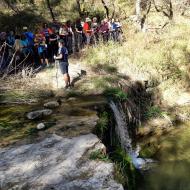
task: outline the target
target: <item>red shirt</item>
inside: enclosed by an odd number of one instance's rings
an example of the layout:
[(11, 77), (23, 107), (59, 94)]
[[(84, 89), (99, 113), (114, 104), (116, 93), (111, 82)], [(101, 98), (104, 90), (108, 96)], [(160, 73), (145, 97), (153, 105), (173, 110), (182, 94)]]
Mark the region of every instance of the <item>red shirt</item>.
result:
[(85, 33), (87, 33), (91, 34), (92, 32), (90, 27), (88, 23), (86, 22), (85, 21), (83, 28)]

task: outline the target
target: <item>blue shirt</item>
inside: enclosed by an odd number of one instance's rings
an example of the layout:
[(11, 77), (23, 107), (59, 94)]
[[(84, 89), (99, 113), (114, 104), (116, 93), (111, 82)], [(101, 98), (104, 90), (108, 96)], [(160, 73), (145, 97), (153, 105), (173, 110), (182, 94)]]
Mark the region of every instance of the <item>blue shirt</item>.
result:
[(12, 46), (14, 45), (15, 41), (15, 37), (10, 35), (7, 37), (7, 43)]
[(117, 28), (117, 24), (115, 22), (111, 24), (111, 28), (112, 30), (116, 30)]
[(62, 62), (67, 62), (68, 64), (68, 51), (66, 47), (61, 47), (63, 48), (59, 48), (58, 53), (58, 55), (62, 54), (62, 59), (59, 60)]
[(34, 44), (34, 34), (31, 32), (25, 32), (24, 34), (28, 40), (30, 46), (33, 46)]

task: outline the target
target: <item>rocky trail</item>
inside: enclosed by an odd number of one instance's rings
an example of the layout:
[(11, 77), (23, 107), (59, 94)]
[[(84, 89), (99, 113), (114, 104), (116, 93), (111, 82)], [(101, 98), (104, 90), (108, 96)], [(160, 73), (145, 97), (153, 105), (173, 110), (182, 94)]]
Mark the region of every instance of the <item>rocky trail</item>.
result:
[[(56, 90), (56, 95), (39, 102), (35, 102), (28, 105), (20, 103), (18, 105), (11, 101), (5, 104), (1, 101), (1, 108), (0, 121), (9, 123), (10, 125), (16, 122), (15, 128), (9, 130), (7, 135), (6, 131), (2, 130), (0, 154), (0, 189), (4, 190), (23, 189), (48, 190), (52, 189), (61, 190), (123, 190), (122, 185), (117, 183), (114, 179), (114, 164), (109, 161), (104, 161), (91, 159), (91, 154), (97, 151), (105, 155), (106, 149), (104, 145), (97, 136), (93, 134), (98, 120), (97, 112), (97, 108), (107, 104), (106, 99), (100, 96), (74, 97), (65, 97), (65, 93), (62, 88), (63, 84), (62, 76), (55, 67), (54, 69), (43, 71), (39, 73), (36, 77), (42, 83), (50, 85)], [(70, 67), (71, 79), (76, 81), (84, 74), (79, 65), (71, 64)]]

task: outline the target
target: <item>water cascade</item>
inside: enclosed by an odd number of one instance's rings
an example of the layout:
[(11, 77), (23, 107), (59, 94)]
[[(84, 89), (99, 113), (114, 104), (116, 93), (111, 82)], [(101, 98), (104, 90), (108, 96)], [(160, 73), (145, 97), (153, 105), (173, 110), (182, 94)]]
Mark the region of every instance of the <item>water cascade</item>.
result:
[(148, 164), (153, 163), (153, 160), (151, 159), (147, 159), (141, 158), (139, 157), (140, 147), (138, 146), (134, 149), (133, 150), (132, 144), (132, 140), (130, 137), (129, 133), (129, 129), (128, 125), (126, 121), (126, 115), (122, 107), (121, 103), (116, 103), (112, 101), (111, 100), (109, 104), (114, 114), (115, 119), (116, 123), (115, 129), (118, 137), (120, 141), (122, 147), (130, 157), (136, 169), (146, 170), (148, 169), (150, 165)]

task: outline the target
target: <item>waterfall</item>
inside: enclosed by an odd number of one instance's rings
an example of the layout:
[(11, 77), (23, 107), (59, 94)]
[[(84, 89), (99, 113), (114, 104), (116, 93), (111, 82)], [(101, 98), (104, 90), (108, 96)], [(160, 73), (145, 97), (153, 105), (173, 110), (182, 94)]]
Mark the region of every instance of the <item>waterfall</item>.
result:
[(112, 101), (111, 100), (109, 104), (114, 114), (115, 119), (116, 123), (116, 127), (115, 125), (117, 135), (120, 141), (122, 147), (130, 157), (135, 168), (144, 170), (149, 169), (149, 167), (148, 163), (153, 163), (153, 161), (154, 160), (150, 159), (139, 158), (140, 147), (138, 145), (136, 149), (133, 149), (132, 144), (132, 140), (129, 135), (129, 131), (126, 120), (126, 115), (123, 109), (121, 104), (118, 104), (118, 105)]
[(127, 128), (126, 121), (126, 117), (124, 112), (121, 106), (121, 104), (120, 104), (117, 106), (112, 100), (110, 103), (110, 106), (114, 114), (115, 119), (116, 123), (116, 132), (118, 137), (119, 137), (122, 148), (130, 155), (132, 154), (132, 141), (129, 135), (128, 126)]

